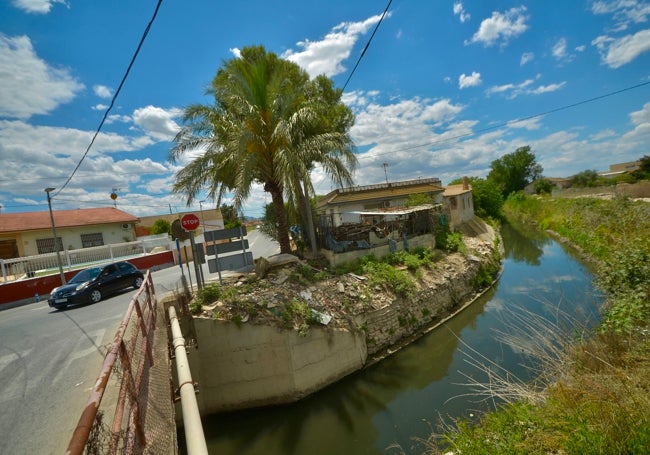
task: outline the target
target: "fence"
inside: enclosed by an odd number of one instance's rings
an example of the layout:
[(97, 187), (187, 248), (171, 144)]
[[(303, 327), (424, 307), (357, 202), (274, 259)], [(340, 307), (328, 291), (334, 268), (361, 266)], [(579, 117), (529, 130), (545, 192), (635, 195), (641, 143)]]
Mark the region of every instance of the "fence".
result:
[[(60, 253), (63, 268), (68, 271), (98, 262), (110, 261), (117, 259), (140, 256), (151, 252), (154, 248), (159, 247), (170, 250), (170, 241), (167, 233), (159, 236), (152, 236), (137, 241), (72, 250), (67, 249)], [(0, 259), (0, 267), (2, 282), (14, 281), (37, 276), (58, 273), (58, 261), (56, 253), (48, 253), (33, 256), (9, 259)]]
[[(169, 366), (167, 362), (167, 338), (165, 319), (158, 317), (158, 302), (154, 291), (151, 273), (147, 272), (143, 285), (134, 295), (105, 358), (100, 372), (68, 446), (67, 454), (114, 454), (118, 452), (126, 454), (143, 453), (173, 453), (170, 449), (176, 445), (170, 387)], [(154, 336), (157, 326), (161, 331), (162, 340), (154, 344)], [(110, 395), (103, 406), (102, 399), (107, 394), (118, 393), (115, 401)], [(117, 392), (108, 383), (119, 383)], [(105, 421), (112, 412), (112, 422)], [(163, 370), (154, 371), (156, 367)]]

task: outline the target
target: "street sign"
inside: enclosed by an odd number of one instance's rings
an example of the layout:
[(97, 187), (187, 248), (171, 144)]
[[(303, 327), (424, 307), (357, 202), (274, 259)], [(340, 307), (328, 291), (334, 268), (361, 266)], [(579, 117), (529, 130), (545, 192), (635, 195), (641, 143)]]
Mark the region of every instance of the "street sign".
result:
[(192, 231), (199, 227), (200, 222), (198, 217), (196, 215), (189, 213), (190, 214), (185, 214), (181, 219), (181, 226), (187, 231)]

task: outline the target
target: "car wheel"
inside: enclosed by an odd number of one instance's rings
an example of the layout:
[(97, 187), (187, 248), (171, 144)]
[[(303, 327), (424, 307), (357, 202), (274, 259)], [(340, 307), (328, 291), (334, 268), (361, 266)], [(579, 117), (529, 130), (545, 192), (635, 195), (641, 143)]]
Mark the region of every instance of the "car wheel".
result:
[(142, 285), (143, 281), (143, 278), (139, 277), (137, 277), (134, 282), (134, 287), (135, 289), (139, 289)]
[(92, 303), (96, 303), (100, 301), (102, 297), (101, 291), (99, 289), (95, 289), (91, 291), (90, 295), (90, 299)]

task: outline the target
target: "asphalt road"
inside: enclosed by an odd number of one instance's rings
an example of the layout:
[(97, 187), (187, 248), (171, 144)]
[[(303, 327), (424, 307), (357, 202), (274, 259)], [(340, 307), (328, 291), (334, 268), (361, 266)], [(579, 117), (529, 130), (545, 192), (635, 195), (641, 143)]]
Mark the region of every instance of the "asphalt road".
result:
[[(69, 308), (64, 311), (54, 310), (44, 301), (0, 311), (0, 455), (28, 454), (41, 455), (64, 453), (103, 361), (106, 348), (110, 344), (128, 306), (134, 291), (129, 290), (95, 304)], [(176, 266), (152, 274), (156, 292), (159, 297), (180, 287), (181, 268)], [(277, 244), (253, 230), (248, 234), (249, 244), (255, 258), (280, 252)], [(206, 263), (203, 267), (205, 279), (218, 282), (218, 274), (209, 274)], [(197, 283), (192, 263), (189, 269), (191, 282)], [(188, 270), (184, 265), (183, 271), (187, 276)]]

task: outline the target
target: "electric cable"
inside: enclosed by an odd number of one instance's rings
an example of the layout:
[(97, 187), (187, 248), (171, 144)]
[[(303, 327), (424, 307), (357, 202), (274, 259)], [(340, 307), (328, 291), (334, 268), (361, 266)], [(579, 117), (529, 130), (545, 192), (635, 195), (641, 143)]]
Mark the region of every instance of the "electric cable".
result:
[(368, 48), (379, 26), (382, 22), (393, 0), (389, 0), (389, 1), (386, 7), (374, 29), (370, 37), (353, 68), (346, 81), (341, 91), (344, 92), (352, 76), (355, 72), (360, 62)]
[(152, 16), (144, 31), (144, 32), (127, 68), (116, 91), (111, 100), (110, 104), (106, 110), (101, 121), (92, 138), (86, 150), (73, 171), (61, 188), (52, 196), (52, 198), (56, 197), (69, 183), (74, 176), (88, 154), (100, 132), (126, 80), (133, 66), (141, 48), (146, 38), (162, 4), (162, 0), (158, 0), (156, 7)]

